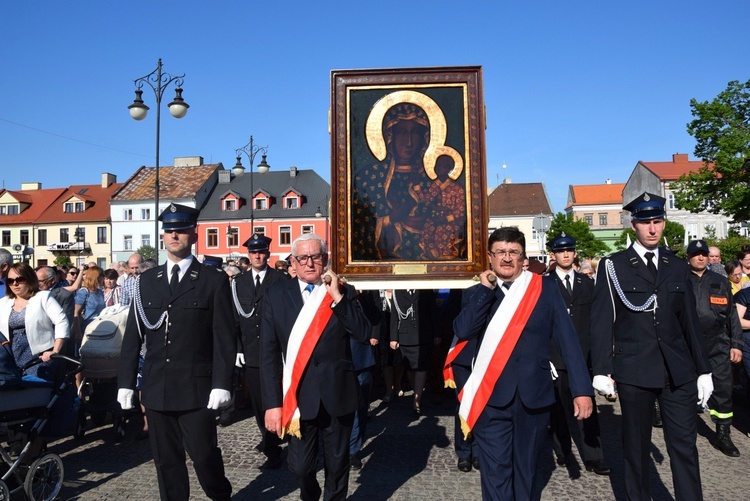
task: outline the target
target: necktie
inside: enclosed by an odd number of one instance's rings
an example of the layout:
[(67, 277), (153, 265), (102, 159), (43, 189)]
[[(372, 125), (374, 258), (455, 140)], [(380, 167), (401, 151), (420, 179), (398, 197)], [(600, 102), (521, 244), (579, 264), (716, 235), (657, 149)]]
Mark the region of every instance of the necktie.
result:
[(255, 283), (256, 290), (260, 288), (261, 284), (260, 275), (258, 274), (256, 274), (256, 278)]
[(565, 286), (569, 294), (572, 296), (572, 286), (570, 280), (570, 275), (566, 275), (565, 278)]
[(655, 279), (657, 275), (657, 269), (653, 259), (656, 255), (652, 252), (646, 252), (645, 254), (647, 267), (652, 274)]
[(304, 289), (305, 294), (303, 294), (303, 299), (306, 303), (306, 301), (310, 296), (315, 286), (312, 284), (308, 284)]
[(502, 287), (504, 287), (508, 291), (513, 282), (511, 281), (507, 281), (509, 282), (503, 282)]
[(177, 288), (179, 284), (179, 273), (180, 269), (179, 265), (175, 264), (172, 269), (170, 283), (170, 288), (173, 293), (174, 293)]

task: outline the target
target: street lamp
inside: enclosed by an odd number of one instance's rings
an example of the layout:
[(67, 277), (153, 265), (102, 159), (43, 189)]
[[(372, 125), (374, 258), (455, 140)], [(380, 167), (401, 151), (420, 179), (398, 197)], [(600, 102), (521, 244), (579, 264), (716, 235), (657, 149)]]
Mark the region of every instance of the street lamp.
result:
[(254, 194), (253, 183), (253, 174), (254, 160), (257, 154), (261, 151), (262, 155), (261, 161), (258, 165), (258, 173), (263, 174), (267, 173), (271, 166), (266, 162), (266, 158), (268, 147), (266, 146), (261, 147), (254, 144), (254, 137), (251, 135), (248, 143), (242, 147), (235, 150), (237, 156), (236, 158), (237, 162), (232, 170), (235, 176), (243, 176), (245, 169), (241, 162), (241, 154), (244, 153), (248, 157), (250, 165), (250, 231), (251, 237), (254, 232), (254, 203), (253, 198)]
[(156, 100), (156, 155), (155, 178), (155, 208), (154, 219), (155, 225), (154, 244), (156, 261), (159, 262), (159, 225), (158, 221), (159, 211), (159, 187), (160, 125), (160, 119), (161, 103), (164, 92), (171, 83), (175, 82), (175, 97), (168, 105), (171, 116), (179, 119), (185, 116), (189, 107), (182, 97), (182, 85), (185, 74), (174, 76), (162, 71), (162, 61), (159, 57), (157, 68), (149, 74), (134, 80), (136, 86), (134, 102), (128, 107), (132, 118), (139, 121), (145, 118), (149, 109), (142, 99), (142, 89), (145, 83), (152, 88), (155, 94)]

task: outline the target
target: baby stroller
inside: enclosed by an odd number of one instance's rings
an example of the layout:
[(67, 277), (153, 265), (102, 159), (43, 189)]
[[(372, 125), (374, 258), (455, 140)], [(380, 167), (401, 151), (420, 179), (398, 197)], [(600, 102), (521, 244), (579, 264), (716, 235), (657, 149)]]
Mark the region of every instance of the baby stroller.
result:
[(128, 307), (116, 305), (104, 309), (86, 328), (80, 350), (80, 359), (84, 366), (82, 373), (84, 377), (79, 390), (80, 403), (74, 436), (79, 439), (85, 435), (88, 414), (95, 426), (101, 426), (105, 422), (107, 415), (111, 413), (116, 442), (122, 441), (125, 436), (125, 425), (122, 411), (117, 401), (117, 377), (122, 343), (128, 312)]
[[(74, 401), (75, 375), (83, 369), (79, 361), (57, 354), (51, 358), (63, 360), (66, 370), (59, 386), (45, 381), (20, 381), (19, 386), (0, 392), (0, 446), (0, 501), (11, 500), (11, 495), (23, 491), (29, 500), (52, 500), (58, 495), (63, 483), (64, 472), (62, 460), (59, 455), (47, 452), (44, 437), (59, 437), (69, 433), (75, 416)], [(37, 358), (20, 369), (24, 371), (42, 361)]]

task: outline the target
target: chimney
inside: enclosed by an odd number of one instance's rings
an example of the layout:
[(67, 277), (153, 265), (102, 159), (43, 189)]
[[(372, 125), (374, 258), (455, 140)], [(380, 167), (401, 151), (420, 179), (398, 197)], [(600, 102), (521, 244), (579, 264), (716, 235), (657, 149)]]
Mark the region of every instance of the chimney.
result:
[(512, 182), (511, 178), (504, 178), (503, 180), (503, 184), (512, 184)]
[(182, 167), (199, 166), (203, 165), (203, 157), (199, 156), (194, 156), (190, 157), (174, 157), (174, 167)]
[(231, 171), (229, 170), (218, 170), (218, 183), (221, 184), (226, 184), (230, 183), (231, 179)]
[(117, 179), (116, 175), (110, 173), (104, 172), (102, 175), (101, 186), (102, 188), (106, 188), (115, 183), (116, 183)]
[(28, 182), (26, 183), (22, 183), (21, 186), (21, 190), (26, 190), (30, 191), (35, 190), (40, 190), (42, 187), (42, 183), (38, 182)]
[(297, 176), (298, 170), (296, 166), (292, 166), (291, 168), (290, 166), (290, 177), (292, 177), (293, 178)]
[(612, 183), (611, 179), (606, 179), (605, 182), (605, 184), (609, 185), (613, 184)]
[(689, 161), (688, 156), (688, 154), (684, 154), (677, 153), (673, 154), (673, 163), (686, 163)]

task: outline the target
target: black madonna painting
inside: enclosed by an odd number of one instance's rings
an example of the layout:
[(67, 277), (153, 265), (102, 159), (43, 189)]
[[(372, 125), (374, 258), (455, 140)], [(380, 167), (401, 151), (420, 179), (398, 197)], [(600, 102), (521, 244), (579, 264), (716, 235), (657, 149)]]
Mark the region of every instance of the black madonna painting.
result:
[(426, 273), (448, 277), (460, 277), (481, 271), (486, 236), (484, 142), (484, 111), (481, 98), (481, 68), (461, 68), (407, 69), (337, 71), (332, 74), (332, 89), (334, 102), (332, 179), (334, 192), (332, 249), (336, 272), (371, 278), (393, 277), (422, 278)]

